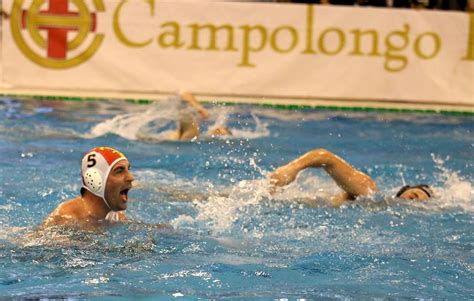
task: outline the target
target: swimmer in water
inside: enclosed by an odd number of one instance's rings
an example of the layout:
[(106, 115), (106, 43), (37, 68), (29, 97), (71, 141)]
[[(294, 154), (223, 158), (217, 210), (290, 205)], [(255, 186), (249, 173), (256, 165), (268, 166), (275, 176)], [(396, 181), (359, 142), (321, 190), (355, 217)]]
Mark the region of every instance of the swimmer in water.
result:
[[(326, 149), (317, 149), (309, 152), (283, 166), (276, 169), (270, 176), (270, 180), (272, 184), (273, 188), (287, 185), (294, 181), (298, 173), (307, 168), (323, 168), (334, 180), (339, 187), (343, 189), (343, 192), (330, 198), (331, 205), (337, 207), (349, 200), (353, 200), (359, 196), (367, 196), (379, 191), (377, 186), (373, 179), (367, 175), (357, 170), (341, 158)], [(395, 196), (403, 199), (418, 200), (423, 201), (427, 200), (433, 196), (433, 192), (429, 186), (424, 184), (413, 186), (403, 186)]]
[[(200, 126), (200, 120), (204, 120), (208, 118), (209, 114), (207, 110), (202, 106), (192, 93), (185, 91), (179, 93), (180, 102), (177, 125), (177, 130), (168, 135), (167, 139), (172, 140), (179, 140), (184, 141), (191, 140), (198, 137), (201, 133)], [(226, 127), (215, 127), (217, 128), (210, 129), (207, 134), (211, 136), (224, 136), (231, 135), (230, 130)], [(195, 115), (197, 111), (199, 117)]]
[(62, 203), (45, 219), (41, 226), (43, 229), (48, 227), (61, 225), (76, 226), (83, 229), (96, 229), (99, 225), (112, 222), (128, 220), (124, 212), (127, 207), (128, 197), (134, 178), (130, 170), (130, 164), (127, 158), (120, 152), (112, 148), (106, 147), (97, 147), (86, 153), (82, 159), (81, 168), (82, 183), (81, 196)]

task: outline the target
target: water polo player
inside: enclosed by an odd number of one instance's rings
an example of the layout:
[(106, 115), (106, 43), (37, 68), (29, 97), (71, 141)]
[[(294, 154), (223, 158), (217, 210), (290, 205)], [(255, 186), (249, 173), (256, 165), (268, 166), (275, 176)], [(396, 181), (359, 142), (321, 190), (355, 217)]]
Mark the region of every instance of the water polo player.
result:
[(58, 225), (70, 225), (77, 226), (81, 228), (93, 228), (102, 223), (128, 219), (123, 211), (127, 208), (128, 198), (128, 194), (131, 188), (134, 178), (130, 171), (130, 164), (127, 158), (120, 152), (112, 148), (106, 147), (98, 147), (89, 151), (83, 156), (81, 166), (82, 185), (81, 192), (81, 196), (74, 199), (63, 202), (49, 215), (43, 223), (41, 227), (48, 227)]

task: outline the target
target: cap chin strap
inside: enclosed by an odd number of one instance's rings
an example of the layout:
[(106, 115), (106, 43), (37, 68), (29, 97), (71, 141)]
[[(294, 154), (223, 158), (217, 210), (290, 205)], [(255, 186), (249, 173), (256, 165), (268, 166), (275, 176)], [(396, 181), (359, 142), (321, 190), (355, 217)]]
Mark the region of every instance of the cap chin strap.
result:
[(107, 220), (111, 222), (115, 222), (119, 221), (119, 212), (117, 211), (112, 210), (109, 204), (105, 198), (104, 196), (103, 198), (104, 202), (106, 205), (110, 210), (105, 217), (105, 220)]
[(105, 220), (112, 222), (116, 222), (119, 221), (119, 212), (115, 211), (112, 211), (112, 210), (108, 212), (105, 218)]

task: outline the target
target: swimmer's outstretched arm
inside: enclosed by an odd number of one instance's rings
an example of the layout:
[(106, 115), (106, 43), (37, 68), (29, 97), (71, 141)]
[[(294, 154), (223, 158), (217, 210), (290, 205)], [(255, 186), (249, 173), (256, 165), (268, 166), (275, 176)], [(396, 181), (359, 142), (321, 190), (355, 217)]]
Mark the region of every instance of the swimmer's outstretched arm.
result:
[(345, 161), (336, 155), (329, 151), (324, 149), (317, 149), (307, 153), (285, 165), (280, 167), (273, 172), (270, 176), (273, 186), (284, 186), (289, 184), (294, 181), (297, 175), (300, 171), (310, 167), (317, 168), (322, 167), (333, 178), (337, 185), (344, 190), (343, 194), (333, 197), (332, 201), (334, 205), (338, 205), (346, 200), (355, 198), (362, 195), (369, 195), (378, 190), (375, 182), (367, 175), (355, 169)]
[(194, 96), (191, 92), (187, 91), (180, 91), (179, 94), (181, 98), (187, 102), (200, 114), (201, 118), (206, 119), (207, 119), (209, 115), (208, 112), (199, 102)]

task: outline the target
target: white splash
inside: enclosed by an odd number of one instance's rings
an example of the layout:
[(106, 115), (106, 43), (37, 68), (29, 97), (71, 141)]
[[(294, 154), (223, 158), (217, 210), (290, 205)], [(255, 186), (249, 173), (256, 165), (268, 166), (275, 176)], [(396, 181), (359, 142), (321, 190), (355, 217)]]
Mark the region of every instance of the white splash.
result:
[(210, 129), (220, 127), (226, 127), (228, 122), (229, 117), (233, 110), (231, 108), (227, 107), (218, 107), (210, 110), (210, 115), (215, 118), (215, 120), (213, 124), (209, 126)]
[[(177, 127), (174, 123), (178, 120), (178, 104), (174, 99), (170, 99), (154, 103), (147, 110), (117, 115), (96, 125), (87, 133), (81, 136), (88, 139), (96, 138), (111, 133), (122, 137), (129, 140), (141, 140), (154, 142), (158, 142), (168, 140), (171, 132)], [(221, 139), (234, 139), (239, 138), (254, 139), (267, 136), (271, 133), (268, 129), (268, 124), (263, 122), (255, 114), (250, 113), (255, 123), (255, 128), (228, 128), (232, 132), (232, 136), (222, 136), (215, 137)], [(211, 138), (206, 132), (206, 128), (211, 129), (219, 127), (227, 127), (229, 120), (229, 116), (233, 113), (232, 109), (225, 107), (215, 107), (208, 110), (211, 117), (206, 123), (201, 123), (202, 136), (205, 138)]]
[(121, 114), (100, 123), (93, 127), (90, 132), (85, 134), (84, 137), (89, 139), (99, 137), (107, 134), (112, 133), (130, 140), (137, 140), (149, 133), (153, 132), (154, 129), (159, 129), (166, 126), (175, 120), (177, 115), (177, 108), (175, 104), (170, 101), (162, 101), (151, 105), (147, 110), (133, 113)]
[(294, 203), (296, 201), (300, 203), (311, 204), (326, 204), (330, 197), (341, 192), (341, 190), (330, 177), (322, 173), (322, 171), (316, 170), (312, 170), (310, 171), (304, 171), (299, 174), (294, 182), (283, 188), (276, 191), (279, 191), (273, 195), (273, 199), (279, 201), (285, 201)]
[(431, 155), (432, 159), (436, 165), (436, 168), (441, 171), (437, 176), (439, 181), (443, 183), (443, 187), (436, 187), (435, 190), (436, 197), (438, 204), (441, 208), (461, 208), (466, 211), (470, 212), (474, 212), (474, 188), (471, 182), (460, 175), (459, 172), (453, 171), (444, 166), (445, 162), (449, 160), (449, 156), (444, 159), (441, 158), (432, 153)]
[(270, 131), (268, 128), (268, 123), (263, 123), (260, 119), (256, 114), (252, 113), (251, 114), (252, 117), (255, 122), (255, 129), (248, 128), (244, 128), (240, 129), (234, 128), (231, 129), (233, 138), (239, 138), (254, 139), (259, 138), (266, 137), (270, 135)]
[[(238, 182), (227, 189), (210, 185), (207, 188), (207, 198), (203, 201), (201, 200), (192, 202), (197, 212), (196, 218), (185, 215), (180, 215), (170, 223), (177, 228), (185, 228), (196, 223), (203, 225), (203, 227), (212, 231), (214, 235), (219, 235), (231, 230), (237, 221), (248, 214), (254, 215), (258, 215), (263, 200), (271, 200), (276, 201), (275, 206), (279, 203), (283, 202), (287, 202), (295, 204), (296, 208), (303, 209), (303, 203), (309, 203), (305, 200), (328, 200), (329, 196), (336, 193), (339, 189), (329, 177), (319, 177), (310, 172), (305, 172), (301, 175), (297, 177), (296, 181), (283, 189), (273, 193), (268, 178), (270, 172), (258, 166), (254, 159), (250, 158), (248, 164), (255, 170), (263, 176), (260, 180), (243, 180)], [(252, 235), (257, 235), (257, 232), (253, 232)]]
[(18, 227), (12, 226), (12, 227), (4, 225), (3, 224), (1, 228), (0, 226), (0, 240), (13, 240), (15, 236), (20, 235), (22, 235), (27, 231), (30, 229), (27, 227)]
[(195, 202), (195, 205), (198, 210), (197, 221), (205, 222), (215, 233), (221, 233), (230, 229), (234, 223), (245, 210), (247, 208), (254, 208), (257, 210), (258, 205), (263, 198), (269, 198), (268, 180), (243, 180), (234, 185), (228, 195), (210, 195), (208, 202)]

